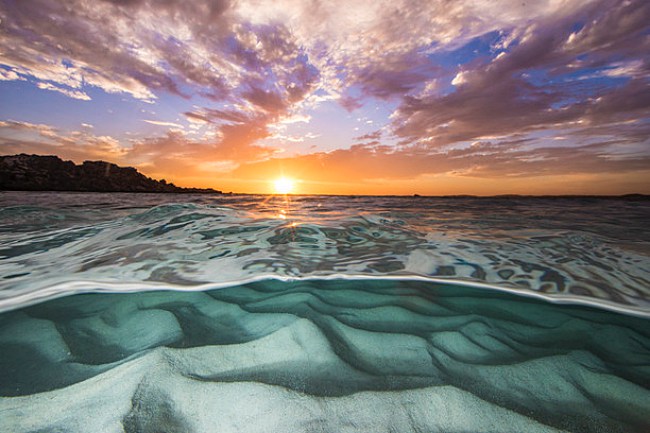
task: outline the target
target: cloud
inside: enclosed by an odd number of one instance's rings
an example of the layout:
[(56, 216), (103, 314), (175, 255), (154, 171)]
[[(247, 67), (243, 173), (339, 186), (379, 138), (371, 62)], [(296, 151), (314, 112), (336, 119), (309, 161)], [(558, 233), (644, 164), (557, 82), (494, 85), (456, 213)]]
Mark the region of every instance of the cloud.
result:
[(143, 119), (142, 121), (146, 122), (147, 123), (159, 126), (166, 126), (175, 128), (180, 129), (184, 129), (183, 125), (178, 124), (178, 123), (162, 121), (152, 120)]
[(184, 114), (188, 122), (195, 124), (199, 124), (203, 125), (211, 122), (210, 121), (205, 115), (193, 112), (186, 112), (182, 114)]
[(120, 162), (126, 154), (126, 148), (114, 137), (103, 135), (95, 135), (90, 132), (90, 128), (85, 127), (80, 131), (64, 131), (49, 125), (9, 120), (10, 121), (0, 121), (0, 146), (5, 154), (27, 153), (34, 154), (57, 155), (67, 159), (72, 159), (78, 162), (89, 159), (101, 159)]
[[(319, 73), (286, 25), (278, 22), (256, 23), (238, 15), (235, 5), (229, 1), (100, 1), (73, 0), (63, 3), (56, 0), (27, 0), (0, 3), (0, 62), (6, 69), (5, 77), (15, 78), (10, 72), (34, 79), (39, 88), (59, 92), (75, 99), (89, 99), (86, 89), (94, 87), (109, 93), (124, 93), (141, 100), (152, 101), (162, 92), (183, 98), (202, 97), (214, 102), (183, 114), (189, 123), (207, 125), (204, 139), (190, 140), (178, 134), (155, 137), (122, 146), (125, 157), (162, 168), (172, 156), (180, 156), (189, 161), (221, 158), (230, 161), (255, 160), (273, 155), (275, 149), (254, 144), (269, 135), (269, 126), (292, 118), (308, 119), (294, 110), (316, 89)], [(19, 147), (41, 147), (69, 145), (64, 133), (57, 144), (21, 140)], [(144, 119), (147, 123), (181, 129), (182, 125), (175, 122)], [(70, 144), (80, 153), (82, 146)]]
[[(0, 4), (0, 63), (18, 73), (51, 83), (47, 88), (66, 86), (78, 90), (85, 86), (94, 86), (110, 93), (127, 93), (138, 99), (151, 100), (161, 91), (186, 97), (198, 94), (220, 101), (236, 98), (239, 89), (254, 93), (251, 84), (264, 81), (262, 74), (270, 67), (277, 67), (278, 75), (289, 74), (301, 87), (300, 74), (296, 65), (300, 60), (288, 58), (300, 52), (291, 42), (290, 37), (282, 25), (253, 27), (233, 19), (230, 1), (138, 1), (90, 2), (83, 0), (71, 0), (64, 3), (54, 0), (26, 0), (21, 2)], [(245, 46), (252, 34), (260, 48)]]
[[(568, 13), (562, 10), (545, 20), (536, 21), (520, 32), (521, 36), (511, 50), (488, 61), (470, 63), (459, 70), (451, 82), (457, 88), (451, 92), (405, 97), (393, 116), (393, 130), (397, 136), (415, 143), (426, 138), (431, 145), (438, 147), (461, 141), (476, 139), (489, 135), (503, 135), (581, 125), (586, 128), (605, 123), (618, 124), (622, 130), (626, 127), (624, 122), (647, 117), (650, 111), (650, 87), (647, 80), (648, 66), (638, 47), (650, 48), (647, 35), (650, 4), (642, 1), (630, 2), (599, 2), (584, 8), (573, 9)], [(580, 83), (586, 77), (574, 76), (575, 70), (603, 68), (598, 75), (625, 79), (605, 84), (597, 82)], [(572, 30), (576, 22), (587, 22), (578, 33)]]
[(17, 74), (14, 70), (10, 69), (6, 69), (0, 68), (0, 81), (9, 81), (20, 80), (24, 81), (26, 79)]
[(532, 178), (551, 175), (622, 173), (647, 172), (650, 165), (650, 155), (642, 149), (632, 146), (631, 152), (621, 152), (618, 157), (612, 157), (615, 153), (611, 146), (622, 146), (623, 149), (631, 144), (612, 137), (608, 140), (586, 145), (568, 147), (532, 146), (536, 142), (528, 137), (477, 142), (464, 148), (433, 153), (424, 148), (395, 150), (385, 146), (367, 145), (355, 145), (349, 149), (243, 164), (233, 172), (235, 176), (246, 178), (267, 178), (280, 170), (306, 182), (372, 184), (380, 180), (412, 180), (427, 174), (496, 179), (509, 178)]
[(55, 91), (63, 94), (71, 98), (76, 99), (88, 101), (92, 99), (84, 92), (79, 90), (75, 90), (67, 89), (45, 82), (40, 82), (36, 84), (38, 88), (48, 90)]
[[(84, 126), (79, 131), (65, 131), (49, 125), (9, 120), (0, 122), (0, 146), (6, 154), (21, 153), (54, 154), (79, 162), (89, 159), (102, 159), (121, 164), (147, 168), (147, 172), (163, 177), (176, 176), (180, 177), (201, 175), (213, 176), (216, 169), (231, 170), (239, 165), (243, 161), (256, 161), (274, 154), (275, 149), (258, 146), (252, 144), (265, 129), (249, 129), (249, 125), (229, 125), (221, 138), (193, 139), (176, 129), (172, 129), (162, 136), (131, 140), (128, 144), (110, 136), (92, 134), (92, 128)], [(211, 171), (196, 171), (198, 166), (209, 167)], [(205, 164), (209, 161), (219, 161), (221, 164)]]
[[(3, 141), (13, 149), (41, 148), (78, 154), (100, 154), (149, 165), (155, 171), (173, 170), (175, 158), (188, 174), (193, 163), (220, 162), (201, 166), (232, 170), (244, 177), (280, 164), (304, 164), (306, 176), (326, 182), (328, 174), (365, 181), (383, 176), (405, 177), (433, 173), (491, 176), (565, 172), (632, 171), (648, 161), (647, 126), (650, 109), (649, 59), (650, 3), (644, 0), (555, 0), (531, 2), (516, 0), (311, 0), (195, 0), (102, 0), (26, 0), (0, 3), (0, 80), (28, 80), (40, 88), (87, 101), (90, 89), (119, 93), (150, 103), (163, 95), (192, 101), (193, 109), (182, 112), (194, 133), (191, 139), (177, 131), (125, 144), (110, 139), (64, 132), (52, 127), (4, 122)], [(306, 137), (298, 128), (319, 115), (319, 104), (334, 100), (350, 111), (361, 109), (372, 99), (393, 111), (385, 128), (353, 139), (360, 143), (348, 149), (277, 160), (277, 148), (259, 143), (273, 137), (291, 142)], [(555, 131), (568, 138), (551, 146), (545, 138)], [(145, 119), (150, 124), (181, 129), (179, 123)], [(88, 147), (98, 142), (97, 153)], [(344, 149), (352, 143), (337, 144)]]
[[(151, 100), (161, 91), (184, 96), (199, 94), (219, 101), (245, 99), (252, 103), (281, 104), (276, 97), (294, 104), (299, 102), (319, 79), (318, 87), (326, 93), (338, 94), (339, 89), (357, 85), (366, 94), (386, 98), (407, 92), (418, 86), (437, 67), (428, 63), (422, 49), (450, 47), (495, 29), (512, 26), (527, 20), (529, 16), (546, 17), (556, 9), (555, 2), (538, 2), (523, 8), (518, 1), (502, 0), (487, 2), (406, 1), (358, 1), (353, 4), (342, 0), (305, 2), (297, 0), (271, 1), (248, 0), (233, 2), (225, 0), (170, 1), (101, 1), (71, 0), (64, 3), (54, 0), (24, 0), (1, 4), (0, 62), (20, 74), (79, 90), (84, 86), (95, 86), (110, 93), (123, 92), (140, 99)], [(270, 84), (266, 76), (274, 77)]]
[(382, 136), (382, 132), (383, 131), (379, 130), (373, 132), (356, 137), (355, 136), (355, 140), (360, 141), (374, 141), (379, 140)]
[(29, 122), (11, 120), (5, 121), (0, 121), (0, 130), (8, 132), (36, 132), (40, 135), (44, 137), (49, 137), (56, 136), (57, 129), (49, 125), (43, 124), (36, 124)]

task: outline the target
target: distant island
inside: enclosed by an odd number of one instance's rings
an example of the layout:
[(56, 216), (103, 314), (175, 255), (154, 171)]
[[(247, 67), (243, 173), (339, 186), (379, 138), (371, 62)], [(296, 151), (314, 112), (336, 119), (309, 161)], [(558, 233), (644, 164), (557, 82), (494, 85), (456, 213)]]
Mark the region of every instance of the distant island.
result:
[(56, 156), (47, 156), (20, 154), (21, 155), (0, 156), (0, 190), (27, 191), (62, 191), (85, 192), (126, 192), (149, 193), (210, 193), (219, 194), (223, 192), (209, 188), (184, 188), (176, 186), (163, 180), (155, 180), (142, 174), (132, 167), (121, 167), (115, 164), (103, 161), (84, 161), (80, 166), (71, 161), (65, 161)]

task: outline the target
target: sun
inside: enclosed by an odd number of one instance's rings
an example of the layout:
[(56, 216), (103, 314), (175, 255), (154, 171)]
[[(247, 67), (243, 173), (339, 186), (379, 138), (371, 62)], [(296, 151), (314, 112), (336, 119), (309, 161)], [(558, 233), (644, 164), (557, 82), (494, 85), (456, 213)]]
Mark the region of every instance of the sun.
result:
[(292, 179), (284, 177), (280, 177), (274, 181), (274, 189), (277, 194), (288, 194), (292, 192), (294, 188), (294, 183), (295, 183)]

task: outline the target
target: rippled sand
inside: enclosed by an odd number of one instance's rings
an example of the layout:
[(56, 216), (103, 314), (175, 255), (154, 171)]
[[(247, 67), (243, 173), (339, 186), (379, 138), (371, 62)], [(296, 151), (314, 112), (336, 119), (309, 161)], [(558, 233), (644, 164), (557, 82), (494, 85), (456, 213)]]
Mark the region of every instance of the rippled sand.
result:
[(201, 432), (346, 431), (401, 432), (434, 431), (533, 432), (644, 432), (649, 430), (650, 396), (650, 331), (648, 320), (587, 307), (555, 304), (505, 293), (423, 281), (367, 280), (266, 281), (205, 292), (152, 292), (74, 295), (2, 314), (0, 320), (0, 430), (15, 432)]

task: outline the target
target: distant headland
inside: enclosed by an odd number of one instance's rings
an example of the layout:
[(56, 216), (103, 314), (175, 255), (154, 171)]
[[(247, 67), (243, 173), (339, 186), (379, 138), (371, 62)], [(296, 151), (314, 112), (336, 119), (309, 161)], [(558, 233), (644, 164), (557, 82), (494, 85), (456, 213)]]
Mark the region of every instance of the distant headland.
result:
[(223, 192), (209, 188), (184, 188), (176, 186), (163, 180), (155, 180), (142, 174), (132, 167), (121, 167), (115, 164), (103, 161), (84, 161), (80, 166), (71, 161), (65, 161), (56, 156), (47, 156), (20, 154), (8, 156), (0, 156), (0, 190), (29, 191), (63, 191), (86, 192), (125, 192), (148, 193), (210, 193), (219, 194)]

